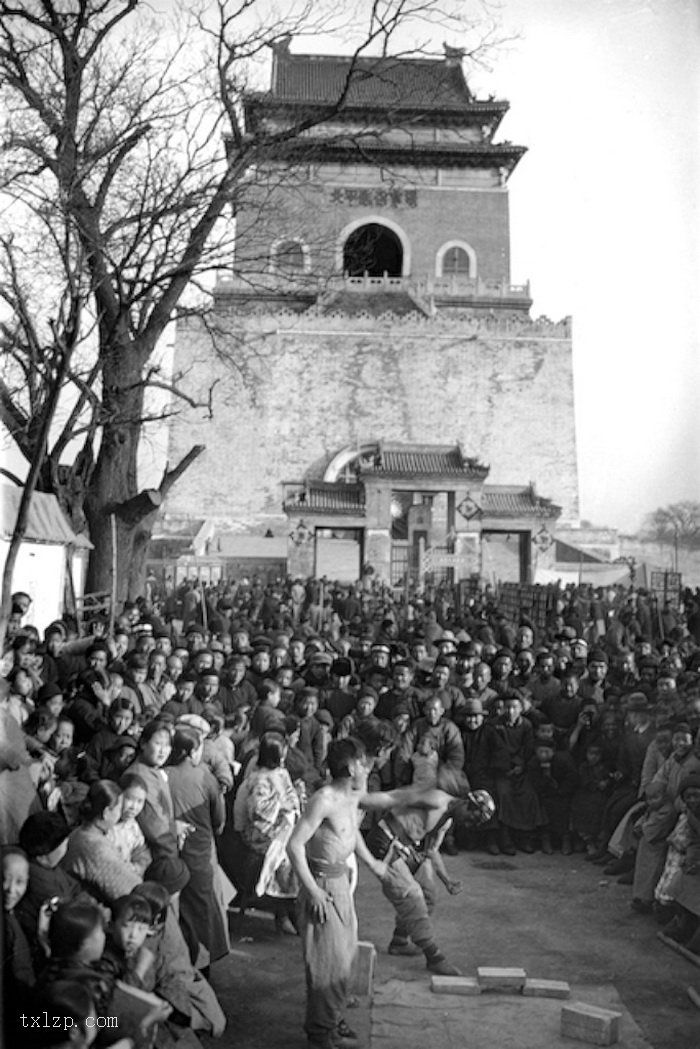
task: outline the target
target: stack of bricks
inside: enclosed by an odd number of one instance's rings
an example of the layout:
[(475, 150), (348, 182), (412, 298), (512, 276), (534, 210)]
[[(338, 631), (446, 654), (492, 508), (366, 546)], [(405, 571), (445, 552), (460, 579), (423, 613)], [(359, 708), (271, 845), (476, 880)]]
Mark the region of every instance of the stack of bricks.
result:
[[(471, 996), (492, 992), (516, 994), (526, 997), (540, 997), (568, 999), (570, 995), (570, 985), (564, 981), (528, 979), (525, 970), (518, 968), (479, 967), (476, 977), (436, 976), (431, 977), (431, 989), (435, 994)], [(561, 1008), (561, 1035), (598, 1046), (609, 1046), (618, 1041), (621, 1013), (580, 1002), (571, 1002)]]

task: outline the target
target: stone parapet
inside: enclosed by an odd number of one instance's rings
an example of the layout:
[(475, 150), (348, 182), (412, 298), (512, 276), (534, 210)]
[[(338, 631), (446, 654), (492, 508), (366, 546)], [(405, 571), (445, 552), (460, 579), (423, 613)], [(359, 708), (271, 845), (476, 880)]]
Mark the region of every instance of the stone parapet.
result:
[[(507, 312), (495, 311), (491, 314), (466, 308), (432, 316), (414, 314), (400, 315), (387, 311), (377, 314), (368, 311), (353, 314), (351, 319), (341, 311), (325, 312), (315, 305), (301, 312), (281, 307), (272, 310), (263, 304), (242, 314), (234, 302), (218, 302), (215, 316), (217, 326), (231, 327), (231, 333), (244, 324), (249, 336), (268, 334), (271, 328), (277, 333), (284, 331), (304, 333), (309, 329), (320, 336), (324, 331), (354, 336), (359, 333), (376, 331), (378, 325), (383, 328), (400, 330), (402, 338), (410, 338), (412, 333), (419, 339), (458, 335), (464, 339), (482, 335), (518, 339), (535, 338), (539, 339), (569, 341), (572, 336), (572, 321), (569, 316), (555, 322), (544, 316), (536, 319), (525, 317), (519, 312)], [(195, 317), (187, 317), (178, 321), (178, 329), (183, 332), (202, 329), (202, 321)]]

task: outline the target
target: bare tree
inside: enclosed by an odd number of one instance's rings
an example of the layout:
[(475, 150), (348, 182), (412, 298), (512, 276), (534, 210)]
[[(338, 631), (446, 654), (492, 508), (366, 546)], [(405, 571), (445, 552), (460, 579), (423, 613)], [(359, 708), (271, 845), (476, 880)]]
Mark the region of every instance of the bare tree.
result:
[(681, 501), (656, 510), (646, 517), (641, 538), (673, 547), (675, 558), (674, 562), (676, 570), (678, 569), (678, 549), (696, 550), (700, 548), (700, 503), (691, 501)]
[[(290, 34), (353, 33), (356, 56), (388, 53), (397, 34), (413, 32), (407, 51), (422, 47), (418, 27), (465, 27), (439, 0), (359, 0), (352, 9), (303, 0), (280, 20), (262, 0), (220, 0), (181, 13), (176, 25), (155, 16), (143, 0), (0, 0), (0, 100), (3, 112), (0, 193), (5, 206), (0, 217), (0, 296), (7, 310), (0, 332), (4, 354), (0, 378), (0, 416), (29, 460), (37, 487), (56, 493), (78, 529), (86, 523), (94, 546), (87, 581), (89, 591), (112, 588), (111, 515), (116, 522), (119, 601), (140, 591), (146, 550), (159, 505), (168, 491), (203, 449), (196, 445), (178, 463), (167, 466), (156, 489), (144, 490), (138, 484), (137, 456), (145, 424), (165, 421), (180, 401), (192, 404), (178, 376), (168, 375), (159, 364), (158, 344), (173, 318), (200, 307), (208, 276), (231, 263), (233, 232), (227, 217), (256, 191), (254, 171), (300, 141), (305, 132), (344, 108), (353, 71), (333, 104), (303, 114), (291, 127), (247, 131), (242, 124), (242, 98), (264, 49)], [(154, 408), (148, 392), (156, 389), (170, 399)], [(256, 204), (261, 215), (269, 204), (257, 189)], [(200, 405), (211, 412), (211, 394)]]

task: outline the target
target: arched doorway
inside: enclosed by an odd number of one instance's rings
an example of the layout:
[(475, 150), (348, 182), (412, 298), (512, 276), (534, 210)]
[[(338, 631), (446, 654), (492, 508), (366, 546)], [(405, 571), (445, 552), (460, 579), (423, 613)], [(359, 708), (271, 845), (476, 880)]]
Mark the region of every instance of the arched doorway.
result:
[(343, 248), (343, 271), (351, 277), (367, 274), (373, 277), (382, 276), (386, 273), (389, 277), (400, 277), (402, 273), (403, 251), (401, 243), (397, 235), (390, 229), (377, 223), (370, 223), (357, 228), (348, 237)]

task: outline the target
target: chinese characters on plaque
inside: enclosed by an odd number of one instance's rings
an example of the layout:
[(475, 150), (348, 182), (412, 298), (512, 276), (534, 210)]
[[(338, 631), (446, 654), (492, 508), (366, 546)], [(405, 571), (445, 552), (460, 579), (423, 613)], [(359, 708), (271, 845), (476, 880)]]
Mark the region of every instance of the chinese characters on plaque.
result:
[(338, 205), (387, 207), (406, 207), (413, 208), (417, 207), (417, 193), (416, 189), (386, 188), (381, 187), (373, 188), (334, 187), (330, 192), (330, 203)]

